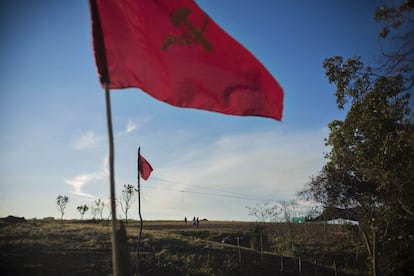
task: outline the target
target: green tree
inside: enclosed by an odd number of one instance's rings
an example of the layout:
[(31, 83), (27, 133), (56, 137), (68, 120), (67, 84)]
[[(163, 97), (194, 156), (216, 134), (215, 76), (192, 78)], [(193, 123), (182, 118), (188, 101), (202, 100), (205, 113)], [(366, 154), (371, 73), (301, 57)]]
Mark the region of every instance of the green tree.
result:
[(89, 209), (89, 207), (85, 204), (83, 205), (81, 205), (77, 207), (77, 209), (80, 213), (81, 214), (81, 218), (82, 220), (84, 215)]
[(68, 196), (64, 196), (60, 195), (56, 198), (57, 202), (57, 210), (60, 212), (61, 216), (61, 221), (63, 221), (64, 212), (68, 202), (69, 202), (69, 198)]
[(338, 109), (348, 109), (345, 120), (334, 120), (329, 125), (330, 133), (325, 145), (330, 146), (330, 152), (326, 154), (327, 163), (322, 169), (305, 187), (301, 194), (317, 200), (326, 206), (351, 207), (358, 211), (361, 232), (370, 261), (372, 275), (383, 274), (413, 274), (414, 248), (414, 115), (410, 107), (410, 96), (413, 91), (414, 36), (413, 19), (414, 1), (410, 0), (397, 7), (383, 7), (377, 10), (375, 19), (385, 24), (379, 36), (383, 39), (382, 48), (384, 62), (376, 68), (365, 65), (359, 57), (353, 57), (346, 60), (339, 56), (328, 58), (323, 63), (329, 82), (336, 85), (336, 96)]
[(121, 207), (125, 215), (125, 225), (127, 225), (128, 221), (128, 212), (135, 200), (134, 196), (135, 192), (135, 190), (133, 186), (129, 184), (128, 185), (124, 185), (124, 189), (122, 191), (121, 199), (120, 204), (121, 202)]

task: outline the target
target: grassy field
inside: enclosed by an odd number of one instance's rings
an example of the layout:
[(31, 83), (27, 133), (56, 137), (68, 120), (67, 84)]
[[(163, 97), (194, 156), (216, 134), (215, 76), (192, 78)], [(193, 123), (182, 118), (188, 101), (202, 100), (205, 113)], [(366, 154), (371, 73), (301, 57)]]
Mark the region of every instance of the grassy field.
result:
[[(139, 230), (139, 223), (134, 221), (127, 224), (127, 238), (131, 275), (336, 275), (366, 275), (366, 256), (360, 241), (358, 232), (350, 226), (313, 224), (263, 223), (247, 222), (202, 221), (198, 228), (189, 223), (185, 225), (183, 221), (145, 221), (139, 256), (137, 256), (137, 238)], [(109, 275), (111, 271), (111, 232), (110, 222), (97, 220), (90, 221), (82, 220), (30, 220), (22, 222), (0, 222), (0, 275)], [(227, 242), (221, 243), (226, 236)]]

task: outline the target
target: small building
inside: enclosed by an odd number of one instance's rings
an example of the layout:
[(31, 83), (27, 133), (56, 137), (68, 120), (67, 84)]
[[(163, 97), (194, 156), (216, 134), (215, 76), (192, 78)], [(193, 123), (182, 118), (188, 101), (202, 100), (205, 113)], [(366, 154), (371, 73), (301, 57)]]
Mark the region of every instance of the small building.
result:
[(305, 223), (306, 219), (305, 217), (293, 217), (292, 220), (293, 223)]
[(327, 220), (326, 223), (329, 224), (333, 224), (350, 225), (359, 225), (359, 222), (354, 220), (347, 219), (341, 218), (336, 218), (338, 219)]
[(313, 220), (313, 221), (317, 221), (324, 222), (328, 224), (347, 224), (358, 225), (359, 223), (359, 216), (357, 211), (353, 208), (343, 209), (345, 208), (340, 208), (332, 206), (330, 206), (325, 208), (322, 214)]

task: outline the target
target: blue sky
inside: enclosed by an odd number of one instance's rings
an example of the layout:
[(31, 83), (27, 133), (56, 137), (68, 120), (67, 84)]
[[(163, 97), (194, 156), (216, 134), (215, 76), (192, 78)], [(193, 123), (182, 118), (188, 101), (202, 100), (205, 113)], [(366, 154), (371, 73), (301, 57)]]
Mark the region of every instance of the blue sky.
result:
[[(142, 181), (142, 213), (145, 219), (181, 219), (185, 216), (226, 220), (253, 220), (246, 207), (264, 201), (294, 200), (297, 190), (321, 169), (324, 163), (324, 139), (329, 133), (327, 125), (331, 120), (344, 118), (345, 112), (337, 110), (334, 97), (335, 87), (329, 84), (322, 68), (324, 58), (336, 55), (349, 57), (360, 54), (367, 63), (376, 64), (380, 59), (379, 25), (374, 21), (374, 12), (384, 1), (358, 1), (300, 0), (296, 1), (198, 0), (200, 7), (225, 30), (252, 52), (278, 80), (285, 92), (284, 109), (282, 122), (264, 118), (232, 116), (198, 110), (177, 108), (158, 101), (137, 89), (115, 90), (111, 92), (113, 118), (115, 137), (115, 173), (117, 198), (124, 184), (136, 184), (136, 150), (141, 145), (142, 153), (155, 169), (148, 181)], [(0, 122), (1, 126), (0, 147), (0, 216), (15, 215), (29, 218), (58, 217), (55, 198), (60, 194), (69, 196), (70, 200), (64, 218), (80, 218), (76, 207), (81, 204), (91, 205), (97, 197), (107, 201), (109, 196), (109, 183), (107, 163), (108, 149), (104, 93), (98, 80), (92, 48), (88, 1), (0, 1)], [(136, 204), (128, 216), (137, 218)], [(105, 207), (104, 216), (110, 215)]]

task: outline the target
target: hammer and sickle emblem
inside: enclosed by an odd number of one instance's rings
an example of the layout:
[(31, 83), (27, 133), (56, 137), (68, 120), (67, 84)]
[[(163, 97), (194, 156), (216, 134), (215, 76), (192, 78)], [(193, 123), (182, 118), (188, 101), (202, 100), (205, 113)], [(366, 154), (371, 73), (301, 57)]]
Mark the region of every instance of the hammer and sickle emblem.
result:
[[(202, 47), (208, 51), (212, 50), (212, 45), (203, 35), (206, 29), (208, 21), (208, 16), (206, 15), (204, 20), (203, 25), (200, 31), (195, 28), (188, 19), (188, 17), (192, 11), (188, 8), (183, 7), (174, 12), (171, 18), (171, 22), (177, 27), (181, 25), (185, 26), (193, 38), (193, 42), (199, 42), (202, 46)], [(169, 40), (164, 43), (162, 50), (166, 50), (170, 45), (175, 43), (175, 40)]]

